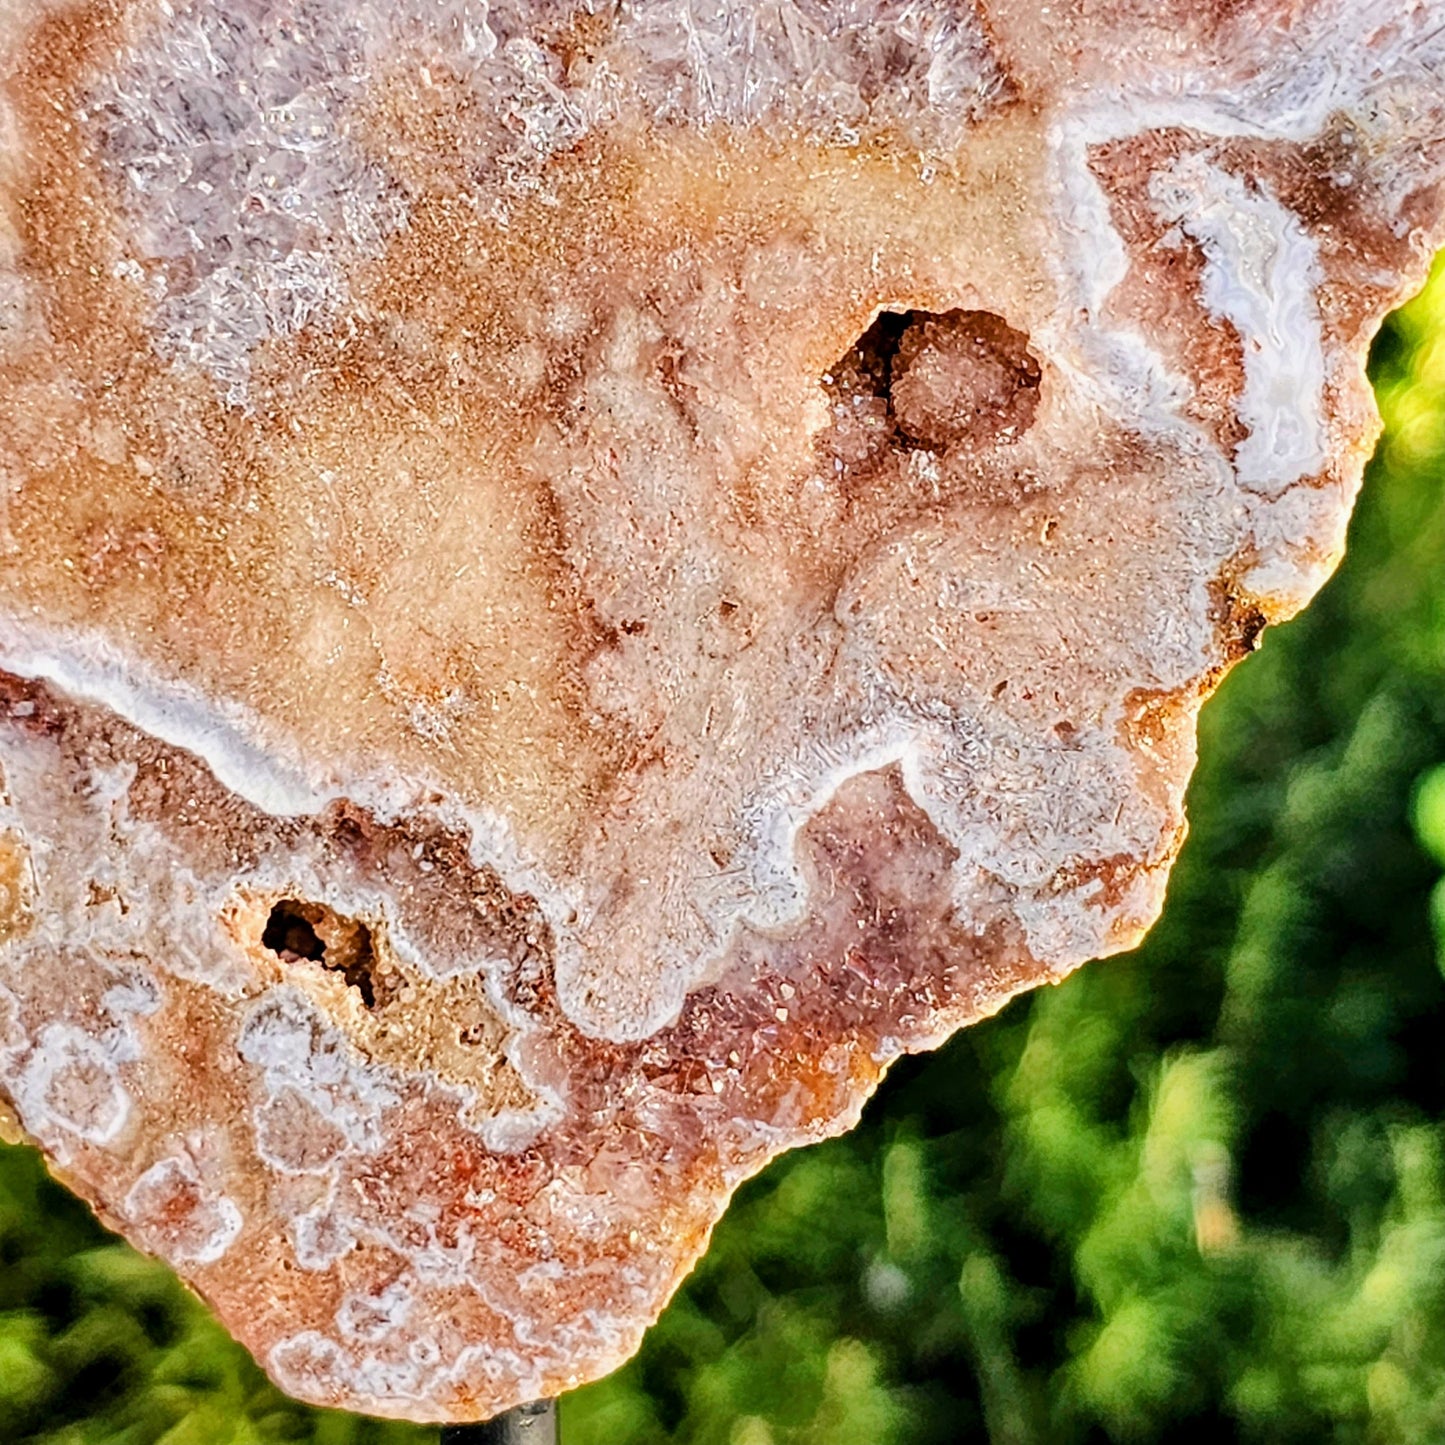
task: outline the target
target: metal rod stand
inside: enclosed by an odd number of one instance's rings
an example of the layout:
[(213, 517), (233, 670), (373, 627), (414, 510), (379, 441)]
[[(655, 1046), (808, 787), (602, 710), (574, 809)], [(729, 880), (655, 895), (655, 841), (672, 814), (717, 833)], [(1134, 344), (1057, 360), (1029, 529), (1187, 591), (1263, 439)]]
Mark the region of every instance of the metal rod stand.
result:
[(444, 1426), (441, 1435), (441, 1445), (558, 1445), (556, 1404), (553, 1399), (519, 1406), (491, 1420), (472, 1425)]

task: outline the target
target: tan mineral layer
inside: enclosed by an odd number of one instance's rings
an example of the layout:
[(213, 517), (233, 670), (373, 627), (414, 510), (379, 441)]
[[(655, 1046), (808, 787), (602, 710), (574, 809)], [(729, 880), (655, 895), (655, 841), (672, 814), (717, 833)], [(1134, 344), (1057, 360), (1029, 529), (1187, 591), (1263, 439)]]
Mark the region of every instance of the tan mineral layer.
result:
[(1382, 314), (1419, 281), (1441, 230), (1445, 135), (1443, 0), (116, 0), (0, 0), (0, 1092), (10, 1120), (110, 1222), (178, 1268), (287, 1391), (310, 1401), (417, 1419), (471, 1418), (596, 1377), (625, 1358), (699, 1253), (735, 1185), (783, 1149), (848, 1128), (889, 1062), (1138, 937), (1155, 915), (1180, 836), (1199, 704), (1269, 622), (1296, 611), (1332, 570), (1376, 421), (1361, 362)]

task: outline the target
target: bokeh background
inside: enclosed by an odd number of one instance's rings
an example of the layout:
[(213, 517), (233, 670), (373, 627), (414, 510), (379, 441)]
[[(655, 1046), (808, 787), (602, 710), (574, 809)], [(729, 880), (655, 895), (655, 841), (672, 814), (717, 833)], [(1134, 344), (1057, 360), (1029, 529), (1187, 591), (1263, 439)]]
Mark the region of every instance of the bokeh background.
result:
[[(783, 1159), (741, 1192), (703, 1261), (631, 1365), (562, 1402), (565, 1445), (923, 1445), (927, 1442), (1354, 1442), (1371, 1445), (1445, 1440), (1445, 712), (1445, 267), (1381, 335), (1372, 366), (1387, 430), (1353, 523), (1348, 560), (1318, 601), (1234, 672), (1203, 715), (1201, 763), (1189, 797), (1192, 828), (1162, 920), (1141, 949), (1022, 999), (932, 1056), (898, 1065), (854, 1134)], [(308, 1410), (283, 1398), (165, 1268), (120, 1244), (48, 1177), (33, 1150), (0, 1146), (0, 1441), (72, 1445), (434, 1445), (439, 1432)]]

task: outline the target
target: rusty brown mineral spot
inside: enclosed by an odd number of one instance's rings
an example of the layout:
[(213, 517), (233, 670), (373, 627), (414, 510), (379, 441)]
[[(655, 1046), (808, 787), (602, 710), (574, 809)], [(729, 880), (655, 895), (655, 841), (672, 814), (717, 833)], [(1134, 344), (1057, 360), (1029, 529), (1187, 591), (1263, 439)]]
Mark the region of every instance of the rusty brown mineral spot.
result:
[(782, 1150), (847, 1128), (888, 1064), (1090, 959), (1131, 945), (1154, 918), (1180, 837), (1199, 704), (1267, 622), (1297, 611), (1333, 568), (1376, 420), (1361, 364), (1372, 334), (1441, 240), (1445, 29), (1437, 0), (1109, 1), (781, 0), (0, 0), (0, 1104), (64, 1177), (132, 1240), (174, 1262), (286, 1390), (315, 1402), (416, 1419), (476, 1418), (599, 1375), (626, 1357), (698, 1254), (734, 1186)]

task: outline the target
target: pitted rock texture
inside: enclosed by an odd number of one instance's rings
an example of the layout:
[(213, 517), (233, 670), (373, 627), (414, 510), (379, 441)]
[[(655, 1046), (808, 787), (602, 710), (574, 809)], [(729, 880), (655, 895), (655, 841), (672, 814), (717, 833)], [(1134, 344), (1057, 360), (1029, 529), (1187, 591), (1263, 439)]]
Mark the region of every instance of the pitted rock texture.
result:
[(598, 1375), (625, 1358), (699, 1252), (734, 1186), (783, 1149), (847, 1128), (890, 1061), (1139, 936), (1154, 916), (1179, 842), (1199, 704), (1268, 623), (1298, 609), (1332, 569), (1376, 422), (1361, 363), (1379, 319), (1416, 283), (1440, 234), (1445, 153), (1445, 14), (1436, 0), (1227, 0), (1223, 4), (983, 0), (0, 0), (0, 1100), (61, 1174), (136, 1242), (175, 1263), (287, 1391), (316, 1402), (417, 1419), (475, 1418)]

